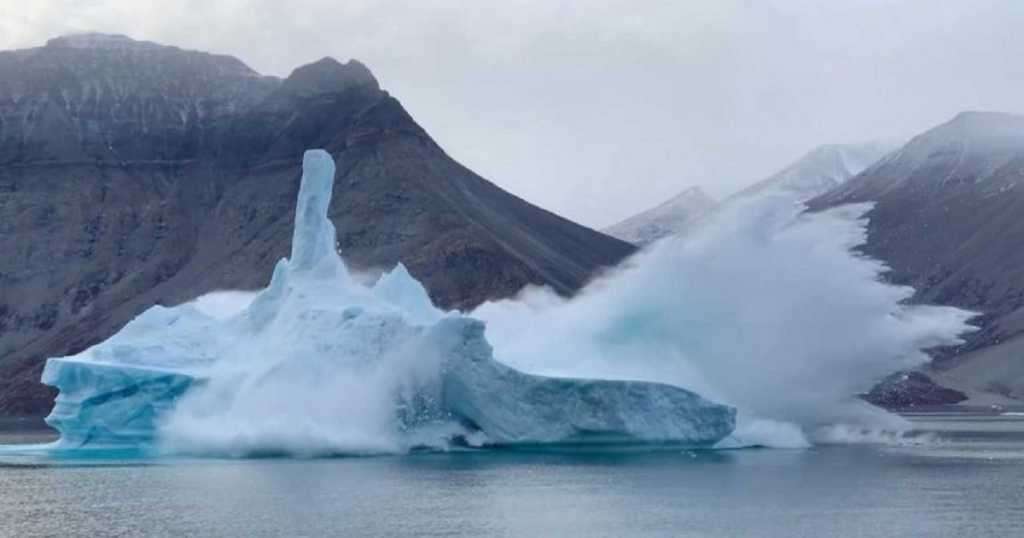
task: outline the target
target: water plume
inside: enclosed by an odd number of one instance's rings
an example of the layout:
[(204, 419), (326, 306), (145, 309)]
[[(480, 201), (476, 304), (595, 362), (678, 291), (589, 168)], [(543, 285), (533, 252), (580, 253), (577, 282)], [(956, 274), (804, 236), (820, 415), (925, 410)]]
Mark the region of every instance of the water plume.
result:
[[(807, 434), (826, 424), (851, 424), (880, 429), (903, 429), (907, 424), (898, 417), (866, 404), (857, 397), (891, 372), (917, 367), (929, 360), (925, 348), (959, 343), (972, 314), (955, 308), (907, 304), (914, 290), (883, 283), (884, 264), (854, 251), (865, 242), (867, 203), (810, 214), (788, 196), (769, 194), (735, 202), (716, 213), (685, 237), (661, 241), (628, 262), (626, 266), (592, 283), (575, 298), (567, 301), (543, 289), (528, 289), (515, 299), (486, 303), (472, 314), (485, 321), (498, 359), (523, 370), (548, 375), (647, 380), (687, 387), (715, 400), (736, 406), (741, 411), (737, 435), (746, 437), (746, 443), (791, 446), (808, 443)], [(791, 434), (792, 425), (805, 433), (803, 440)]]

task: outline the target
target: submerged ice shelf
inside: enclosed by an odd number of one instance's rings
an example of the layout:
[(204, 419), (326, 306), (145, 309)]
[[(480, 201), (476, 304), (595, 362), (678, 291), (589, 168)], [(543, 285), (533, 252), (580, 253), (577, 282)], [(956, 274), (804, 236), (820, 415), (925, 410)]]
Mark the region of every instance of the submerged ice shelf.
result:
[(61, 432), (60, 448), (151, 446), (174, 452), (243, 455), (266, 453), (303, 454), (401, 452), (419, 446), (446, 446), (454, 441), (480, 446), (531, 443), (665, 442), (709, 447), (734, 431), (735, 410), (678, 387), (660, 383), (606, 379), (571, 379), (526, 374), (499, 362), (485, 336), (485, 324), (468, 316), (437, 310), (422, 285), (400, 265), (369, 288), (355, 282), (335, 249), (335, 230), (327, 216), (335, 172), (333, 159), (321, 149), (305, 153), (291, 256), (277, 264), (270, 284), (241, 313), (217, 320), (189, 304), (173, 308), (153, 307), (107, 341), (74, 356), (48, 360), (42, 380), (61, 391), (48, 422)]

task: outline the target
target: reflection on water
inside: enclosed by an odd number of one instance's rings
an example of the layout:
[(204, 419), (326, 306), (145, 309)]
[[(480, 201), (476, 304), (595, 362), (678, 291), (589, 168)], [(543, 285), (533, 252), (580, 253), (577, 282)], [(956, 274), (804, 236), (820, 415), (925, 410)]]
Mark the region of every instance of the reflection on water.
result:
[(1017, 460), (1024, 461), (1024, 416), (1017, 414), (991, 415), (967, 415), (946, 413), (944, 414), (927, 414), (910, 416), (916, 428), (922, 431), (936, 432), (935, 440), (927, 450), (910, 451), (915, 456), (946, 459)]
[[(158, 460), (111, 457), (101, 462), (9, 454), (0, 457), (0, 535), (245, 536), (403, 535), (408, 536), (944, 536), (1020, 536), (1024, 534), (1024, 425), (1022, 417), (971, 417), (930, 415), (912, 418), (929, 441), (875, 445), (832, 445), (803, 450), (684, 451), (676, 450), (561, 450), (471, 451), (415, 454), (403, 457), (345, 458), (326, 460)], [(41, 439), (7, 430), (2, 439)]]
[(36, 418), (24, 419), (0, 418), (0, 446), (5, 445), (38, 444), (53, 442), (58, 438), (57, 432), (48, 427), (42, 419)]

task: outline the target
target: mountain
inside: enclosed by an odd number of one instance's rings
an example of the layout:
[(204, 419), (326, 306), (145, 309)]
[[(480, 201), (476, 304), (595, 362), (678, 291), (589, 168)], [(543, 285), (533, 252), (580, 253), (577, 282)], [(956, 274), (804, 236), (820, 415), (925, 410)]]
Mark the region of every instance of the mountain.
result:
[(771, 191), (788, 193), (800, 201), (805, 201), (828, 192), (842, 184), (879, 160), (893, 148), (883, 143), (872, 142), (860, 144), (834, 144), (819, 146), (779, 172), (733, 195), (727, 200), (759, 194)]
[(489, 298), (509, 296), (527, 284), (545, 284), (566, 295), (574, 292), (596, 272), (632, 254), (633, 246), (557, 217), (498, 188), (451, 159), (385, 90), (363, 64), (326, 58), (297, 69), (286, 79), (261, 76), (238, 59), (102, 34), (84, 34), (53, 39), (40, 48), (0, 52), (0, 253), (0, 414), (39, 414), (51, 407), (53, 395), (37, 382), (45, 358), (73, 354), (110, 336), (132, 318), (155, 304), (180, 304), (212, 290), (262, 288), (276, 261), (288, 253), (302, 151), (314, 147), (327, 149), (339, 164), (330, 214), (347, 262), (357, 270), (370, 271), (402, 261), (427, 286), (434, 301), (447, 308), (469, 308)]
[(913, 286), (917, 291), (916, 301), (957, 306), (984, 314), (978, 321), (983, 329), (971, 336), (963, 352), (998, 343), (1024, 331), (1024, 218), (1024, 117), (999, 113), (965, 112), (946, 123), (923, 133), (840, 188), (810, 202), (812, 210), (848, 203), (871, 201), (877, 203), (871, 213), (865, 252), (884, 261), (892, 268), (889, 277), (895, 283)]
[(998, 401), (998, 396), (1024, 399), (1024, 365), (1019, 356), (1024, 332), (1024, 205), (1024, 116), (990, 112), (966, 112), (918, 136), (835, 191), (809, 202), (812, 211), (846, 203), (870, 201), (877, 204), (869, 214), (868, 239), (863, 251), (884, 261), (892, 268), (887, 278), (895, 283), (913, 286), (917, 291), (913, 301), (956, 306), (980, 313), (974, 322), (981, 329), (966, 337), (967, 343), (955, 349), (935, 350), (936, 362), (924, 372), (939, 383), (970, 395), (972, 404)]
[(683, 233), (718, 207), (742, 198), (772, 192), (784, 193), (797, 201), (805, 201), (832, 190), (876, 162), (892, 149), (886, 144), (878, 143), (840, 145), (836, 144), (820, 146), (780, 171), (727, 198), (720, 203), (707, 196), (699, 187), (690, 188), (674, 198), (654, 208), (631, 217), (602, 231), (607, 234), (642, 247), (667, 236)]
[(692, 187), (660, 205), (631, 217), (604, 230), (606, 234), (639, 246), (645, 246), (665, 237), (683, 232), (715, 208), (718, 203), (698, 187)]

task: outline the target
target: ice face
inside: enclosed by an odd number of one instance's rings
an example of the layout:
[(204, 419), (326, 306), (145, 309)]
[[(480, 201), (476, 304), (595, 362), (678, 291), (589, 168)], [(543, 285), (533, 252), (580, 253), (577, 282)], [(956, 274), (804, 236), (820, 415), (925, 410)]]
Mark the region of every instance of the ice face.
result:
[(153, 442), (158, 420), (172, 408), (177, 399), (193, 386), (195, 379), (188, 375), (153, 369), (61, 359), (53, 359), (46, 365), (42, 382), (61, 389), (53, 410), (47, 418), (48, 424), (61, 432), (60, 448), (110, 448), (144, 446)]
[(431, 347), (447, 351), (442, 389), (442, 399), (447, 410), (486, 434), (489, 442), (499, 444), (542, 443), (606, 443), (657, 442), (681, 443), (696, 447), (712, 445), (732, 432), (735, 424), (735, 410), (712, 403), (691, 392), (664, 384), (628, 381), (590, 380), (545, 377), (525, 374), (491, 359), (491, 347), (483, 337), (484, 327), (479, 321), (465, 318), (450, 318), (438, 324), (434, 341), (451, 343)]
[(735, 410), (716, 404), (682, 388), (650, 382), (553, 378), (524, 374), (496, 361), (481, 321), (435, 309), (424, 287), (400, 264), (369, 289), (353, 282), (336, 251), (333, 226), (327, 217), (335, 169), (327, 152), (311, 151), (305, 154), (291, 258), (278, 262), (269, 286), (233, 317), (215, 318), (190, 305), (148, 310), (112, 338), (76, 356), (49, 360), (42, 379), (60, 390), (56, 408), (47, 421), (61, 432), (63, 448), (151, 445), (164, 451), (223, 455), (375, 453), (405, 451), (418, 446), (443, 446), (454, 441), (490, 444), (585, 442), (668, 442), (709, 447), (733, 431)]

